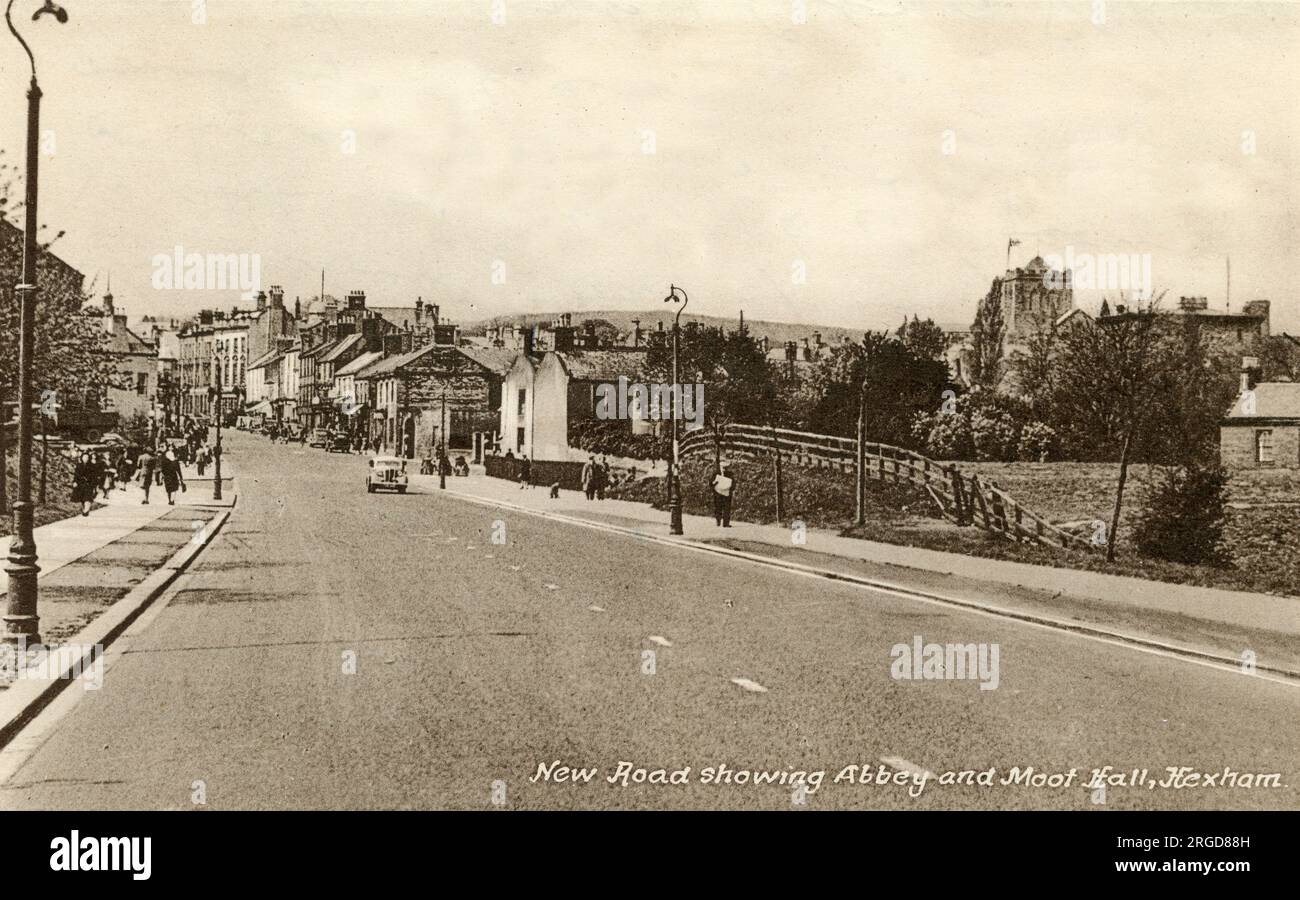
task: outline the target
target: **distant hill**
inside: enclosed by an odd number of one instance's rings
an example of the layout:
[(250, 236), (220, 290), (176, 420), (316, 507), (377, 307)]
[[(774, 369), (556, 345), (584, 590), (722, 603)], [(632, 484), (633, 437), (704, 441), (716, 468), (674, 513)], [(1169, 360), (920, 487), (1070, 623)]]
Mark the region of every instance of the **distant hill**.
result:
[[(834, 326), (777, 322), (745, 318), (746, 329), (756, 338), (767, 337), (771, 345), (780, 345), (787, 341), (801, 341), (819, 331), (825, 343), (834, 344), (845, 338), (855, 342), (861, 340), (863, 331)], [(605, 319), (622, 333), (630, 333), (633, 329), (633, 319), (639, 319), (643, 332), (655, 331), (661, 321), (666, 331), (671, 329), (673, 318), (671, 308), (666, 307), (642, 312), (625, 310), (591, 310), (571, 312), (573, 326), (580, 328), (583, 321), (590, 319)], [(468, 334), (484, 334), (488, 329), (503, 326), (527, 327), (537, 324), (550, 325), (561, 313), (537, 313), (501, 316), (465, 324), (461, 330)], [(735, 329), (739, 323), (738, 318), (706, 315), (693, 315), (688, 312), (683, 315), (682, 322), (695, 321), (705, 326), (721, 326), (729, 331)], [(939, 323), (947, 330), (966, 330), (969, 326), (956, 323)]]

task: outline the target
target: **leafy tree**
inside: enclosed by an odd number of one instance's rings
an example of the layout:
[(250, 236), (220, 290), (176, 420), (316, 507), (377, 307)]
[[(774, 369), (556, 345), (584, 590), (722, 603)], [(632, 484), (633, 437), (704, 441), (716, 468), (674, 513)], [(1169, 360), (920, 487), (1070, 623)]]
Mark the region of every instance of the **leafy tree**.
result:
[(909, 446), (917, 445), (912, 429), (916, 414), (939, 408), (944, 390), (950, 388), (947, 365), (938, 359), (919, 356), (900, 336), (867, 331), (861, 343), (837, 345), (818, 365), (813, 380), (818, 400), (811, 417), (812, 431), (847, 436), (855, 435), (860, 402), (864, 403), (867, 441)]
[(591, 318), (582, 320), (577, 331), (579, 335), (587, 335), (589, 328), (593, 331), (599, 343), (616, 342), (620, 333), (617, 327), (607, 319), (601, 318)]
[(1300, 382), (1300, 338), (1285, 333), (1267, 338), (1260, 354), (1260, 367), (1262, 380)]
[(910, 320), (905, 320), (894, 334), (901, 339), (905, 346), (921, 359), (942, 360), (949, 345), (948, 335), (931, 319), (921, 320), (914, 314)]
[(980, 303), (971, 329), (972, 337), (971, 379), (974, 384), (985, 387), (997, 387), (1004, 373), (1004, 345), (1006, 333), (998, 281), (995, 280)]
[[(699, 382), (705, 384), (705, 420), (711, 428), (724, 428), (729, 423), (761, 424), (773, 422), (778, 410), (778, 377), (759, 346), (745, 331), (726, 332), (720, 327), (693, 326), (680, 329), (678, 379), (683, 383)], [(669, 383), (672, 378), (672, 346), (671, 331), (651, 334), (642, 374), (647, 381)]]
[(1147, 309), (1134, 309), (1091, 326), (1071, 329), (1062, 336), (1061, 363), (1069, 376), (1061, 381), (1052, 402), (1058, 421), (1068, 428), (1073, 446), (1088, 446), (1105, 456), (1119, 449), (1119, 472), (1117, 490), (1107, 542), (1107, 560), (1113, 561), (1128, 471), (1135, 449), (1143, 445), (1155, 420), (1151, 412), (1168, 397), (1161, 390), (1168, 387), (1170, 372), (1175, 365), (1163, 336), (1165, 318), (1157, 312), (1158, 296)]
[[(83, 287), (79, 274), (55, 260), (48, 248), (63, 235), (61, 231), (48, 240), (38, 242), (37, 274), (39, 287), (34, 324), (35, 342), (32, 371), (34, 395), (38, 400), (52, 392), (59, 408), (101, 408), (109, 386), (126, 386), (108, 349), (108, 339), (98, 315), (82, 312), (91, 295)], [(15, 286), (22, 277), (23, 234), (9, 224), (0, 225), (0, 334), (17, 335), (19, 331), (19, 301)], [(18, 340), (0, 341), (0, 394), (11, 400), (17, 395)], [(0, 218), (14, 213), (22, 205), (13, 203), (10, 198), (17, 171), (0, 158)]]

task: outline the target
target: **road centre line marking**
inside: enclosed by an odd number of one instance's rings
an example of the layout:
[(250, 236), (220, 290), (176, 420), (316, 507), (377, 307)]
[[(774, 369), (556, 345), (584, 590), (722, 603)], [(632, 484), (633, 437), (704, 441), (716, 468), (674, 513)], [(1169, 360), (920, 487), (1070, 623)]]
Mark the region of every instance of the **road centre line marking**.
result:
[(672, 643), (664, 637), (657, 635), (652, 635), (647, 638), (651, 642), (664, 647), (673, 647)]
[(735, 684), (747, 691), (753, 692), (764, 693), (768, 692), (768, 689), (762, 685), (749, 679), (741, 677), (730, 678), (731, 683)]

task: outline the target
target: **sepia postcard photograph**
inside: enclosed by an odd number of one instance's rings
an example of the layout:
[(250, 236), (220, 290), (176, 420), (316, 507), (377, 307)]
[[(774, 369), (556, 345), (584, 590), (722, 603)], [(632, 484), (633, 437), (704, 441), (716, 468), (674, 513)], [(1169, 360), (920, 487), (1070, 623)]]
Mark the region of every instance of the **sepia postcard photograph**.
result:
[[(1277, 830), (1300, 805), (1300, 2), (1060, 0), (0, 0), (0, 585), (0, 818), (16, 836), (14, 873), (96, 885), (192, 879), (236, 832), (251, 860), (292, 845), (347, 872), (424, 866), (412, 835), (435, 823), (481, 849), (629, 829), (767, 833), (817, 843), (870, 834), (877, 854), (964, 853), (963, 829), (997, 833), (1081, 877), (1175, 873), (1240, 891), (1244, 875), (1285, 871)], [(981, 863), (1007, 877), (1021, 862), (997, 856)]]

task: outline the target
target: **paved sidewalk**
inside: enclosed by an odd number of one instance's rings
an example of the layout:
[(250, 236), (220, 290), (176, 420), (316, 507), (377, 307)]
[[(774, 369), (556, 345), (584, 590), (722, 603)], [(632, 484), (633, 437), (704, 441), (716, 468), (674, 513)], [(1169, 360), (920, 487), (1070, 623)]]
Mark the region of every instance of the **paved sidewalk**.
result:
[[(1132, 577), (990, 559), (843, 537), (824, 529), (807, 529), (805, 544), (795, 547), (789, 528), (735, 522), (730, 530), (717, 527), (711, 517), (683, 515), (684, 536), (673, 540), (759, 544), (781, 551), (782, 558), (797, 559), (797, 555), (821, 554), (847, 561), (914, 569), (987, 584), (1011, 586), (1060, 597), (1090, 600), (1090, 606), (1190, 618), (1231, 627), (1293, 636), (1300, 635), (1300, 601), (1290, 598), (1146, 580)], [(545, 486), (521, 490), (516, 484), (478, 474), (446, 480), (448, 491), (627, 528), (668, 539), (667, 513), (640, 503), (619, 500), (589, 501), (579, 492), (561, 490), (559, 499), (551, 499)], [(414, 475), (411, 482), (419, 491), (438, 490), (436, 477)]]

